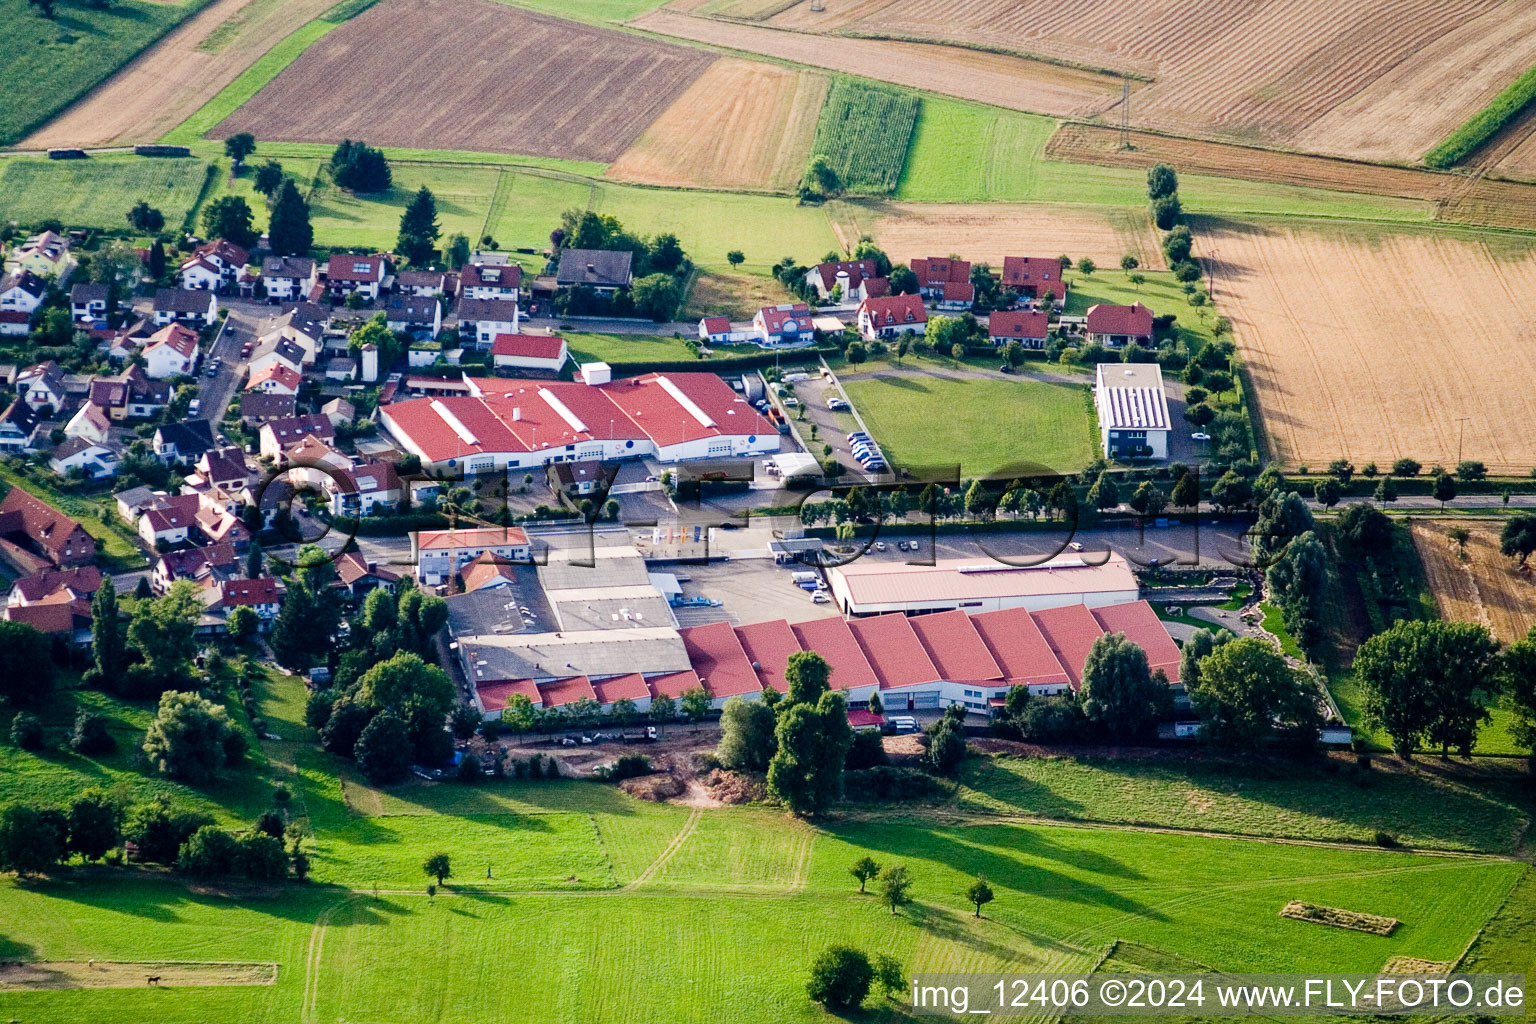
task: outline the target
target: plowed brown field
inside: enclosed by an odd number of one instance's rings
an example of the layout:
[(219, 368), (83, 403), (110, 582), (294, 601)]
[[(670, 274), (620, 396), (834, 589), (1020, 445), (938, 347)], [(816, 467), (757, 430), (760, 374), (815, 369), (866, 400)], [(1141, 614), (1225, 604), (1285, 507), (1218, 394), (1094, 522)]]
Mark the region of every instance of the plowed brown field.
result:
[[(1499, 640), (1508, 643), (1523, 638), (1536, 622), (1536, 570), (1519, 573), (1513, 561), (1499, 554), (1498, 527), (1489, 524), (1447, 521), (1414, 520), (1411, 533), (1425, 570), (1429, 589), (1434, 593), (1441, 615), (1448, 620), (1485, 624)], [(1463, 526), (1470, 534), (1464, 562), (1456, 545), (1450, 541), (1447, 532), (1452, 526)]]
[[(316, 17), (335, 4), (335, 0), (285, 0), (279, 4), (257, 0), (217, 0), (135, 58), (111, 78), (19, 144), (23, 148), (88, 147), (154, 142), (187, 118), (296, 27)], [(228, 23), (228, 37), (211, 50), (202, 48), (211, 35)]]
[(623, 152), (715, 59), (707, 53), (556, 19), (486, 0), (385, 0), (322, 38), (211, 133), (219, 137), (247, 130), (261, 139), (327, 143), (350, 137), (395, 147), (491, 151), (609, 162)]
[(829, 69), (1010, 108), (1063, 116), (1084, 117), (1107, 109), (1120, 98), (1120, 81), (1111, 77), (1002, 54), (919, 43), (861, 39), (845, 39), (776, 30), (743, 23), (689, 16), (660, 8), (630, 22), (631, 26), (658, 33)]
[(842, 244), (849, 249), (866, 233), (898, 263), (917, 257), (962, 252), (968, 259), (1000, 266), (1004, 256), (1033, 252), (1066, 252), (1095, 259), (1100, 265), (1116, 264), (1125, 253), (1137, 253), (1143, 267), (1163, 270), (1164, 263), (1153, 228), (1143, 212), (1118, 209), (1034, 204), (946, 204), (848, 201), (829, 204), (828, 211)]
[(1200, 252), (1210, 270), (1213, 301), (1235, 324), (1235, 334), (1256, 391), (1254, 397), (1273, 457), (1289, 466), (1325, 463), (1337, 457), (1386, 465), (1400, 457), (1454, 466), (1460, 450), (1497, 471), (1524, 473), (1536, 462), (1536, 388), (1536, 332), (1528, 312), (1529, 296), (1536, 295), (1536, 262), (1529, 245), (1500, 236), (1414, 234), (1363, 225), (1250, 225), (1208, 220), (1195, 228)]
[(1012, 51), (1084, 66), (1137, 73), (1154, 79), (1132, 105), (1133, 124), (1161, 130), (1363, 158), (1413, 162), (1536, 61), (1536, 5), (1520, 0), (1271, 0), (915, 0), (828, 3), (817, 13), (807, 0), (768, 19), (766, 25), (795, 31), (928, 39)]
[(830, 83), (828, 75), (796, 71), (764, 62), (725, 58), (715, 62), (609, 167), (608, 176), (637, 183), (682, 187), (789, 190), (797, 183), (808, 161), (816, 123)]

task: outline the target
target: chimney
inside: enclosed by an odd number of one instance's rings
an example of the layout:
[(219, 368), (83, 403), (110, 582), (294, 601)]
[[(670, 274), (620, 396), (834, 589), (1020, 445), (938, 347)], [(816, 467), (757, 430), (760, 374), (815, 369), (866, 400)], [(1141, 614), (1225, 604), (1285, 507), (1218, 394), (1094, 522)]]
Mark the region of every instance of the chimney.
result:
[(521, 420), (521, 411), (520, 407), (514, 407), (512, 414), (513, 421), (516, 422)]
[(590, 273), (595, 273), (595, 264), (590, 262), (586, 266), (587, 271)]

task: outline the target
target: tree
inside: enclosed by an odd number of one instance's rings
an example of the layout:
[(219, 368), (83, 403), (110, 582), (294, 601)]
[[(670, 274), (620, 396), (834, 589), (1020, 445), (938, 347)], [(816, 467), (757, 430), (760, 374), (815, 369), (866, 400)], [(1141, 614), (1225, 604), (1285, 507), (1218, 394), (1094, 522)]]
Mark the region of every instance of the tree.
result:
[(917, 294), (919, 287), (915, 272), (908, 266), (904, 264), (891, 267), (889, 279), (892, 294)]
[(1327, 586), (1327, 554), (1315, 533), (1308, 532), (1290, 542), (1280, 556), (1266, 571), (1266, 584), (1281, 609), (1285, 627), (1304, 648), (1313, 648), (1322, 636), (1320, 609)]
[(1364, 502), (1348, 504), (1341, 512), (1335, 525), (1335, 533), (1341, 542), (1354, 553), (1364, 556), (1379, 556), (1390, 552), (1393, 546), (1394, 528), (1391, 519), (1377, 508)]
[(1175, 227), (1183, 211), (1177, 193), (1154, 200), (1151, 204), (1151, 214), (1157, 228), (1161, 230), (1169, 230)]
[(1133, 271), (1139, 267), (1139, 258), (1131, 254), (1126, 254), (1121, 257), (1120, 263), (1121, 269), (1126, 272)]
[(1184, 225), (1179, 225), (1172, 228), (1164, 237), (1162, 245), (1167, 263), (1171, 266), (1188, 261), (1192, 251), (1192, 235), (1188, 227)]
[(28, 705), (45, 699), (53, 690), (55, 673), (51, 653), (51, 643), (48, 637), (32, 626), (19, 622), (0, 620), (0, 697), (18, 704)]
[(446, 853), (438, 852), (429, 857), (423, 864), (423, 872), (434, 878), (439, 886), (443, 885), (446, 879), (452, 876), (450, 856)]
[(397, 245), (397, 250), (413, 264), (420, 265), (430, 261), (435, 251), (436, 241), (440, 234), (435, 199), (432, 192), (424, 184), (415, 193), (400, 218)]
[(1516, 742), (1530, 751), (1530, 764), (1532, 771), (1536, 774), (1536, 626), (1524, 638), (1509, 645), (1502, 654), (1501, 665), (1506, 701), (1513, 713), (1511, 733)]
[(226, 629), (230, 637), (238, 641), (244, 641), (255, 635), (260, 625), (260, 619), (257, 613), (251, 607), (242, 605), (231, 610), (226, 620)]
[(1393, 476), (1412, 477), (1418, 476), (1422, 468), (1420, 463), (1410, 458), (1399, 458), (1393, 464), (1391, 472)]
[[(963, 714), (957, 717), (947, 714), (929, 728), (927, 735), (928, 743), (924, 758), (931, 770), (939, 775), (953, 776), (968, 753), (963, 726)], [(957, 704), (950, 707), (962, 707)]]
[(166, 271), (166, 258), (164, 245), (157, 237), (150, 247), (149, 256), (149, 275), (157, 281), (163, 279)]
[(23, 876), (43, 873), (67, 855), (68, 821), (61, 812), (51, 809), (42, 809), (22, 804), (10, 804), (0, 811), (0, 871), (11, 871)]
[(313, 231), (310, 219), (310, 207), (302, 197), (291, 179), (285, 179), (279, 188), (269, 217), (268, 240), (273, 253), (282, 256), (307, 254), (313, 246)]
[(824, 691), (815, 704), (785, 701), (790, 706), (779, 712), (775, 731), (776, 749), (768, 767), (767, 784), (769, 793), (796, 814), (809, 816), (827, 808), (842, 795), (843, 772), (847, 751), (852, 742), (852, 732), (847, 720), (846, 705), (842, 694)]
[(183, 845), (176, 859), (176, 870), (201, 878), (207, 878), (230, 874), (234, 868), (237, 846), (236, 838), (214, 825), (204, 825), (192, 833)]
[(975, 917), (980, 918), (982, 906), (993, 901), (995, 897), (993, 891), (982, 874), (978, 874), (975, 881), (969, 886), (966, 892), (967, 901), (975, 905)]
[(1482, 625), (1441, 621), (1403, 621), (1367, 640), (1358, 650), (1354, 668), (1365, 692), (1365, 708), (1371, 721), (1385, 729), (1399, 755), (1408, 758), (1425, 743), (1439, 746), (1443, 755), (1453, 748), (1465, 754), (1471, 749), (1479, 725), (1488, 718), (1485, 699), (1498, 688), (1497, 643)]
[[(468, 238), (462, 233), (456, 233), (449, 237), (444, 250), (444, 260), (447, 266), (451, 269), (461, 268), (469, 262), (470, 256), (470, 246)], [(554, 247), (559, 247), (557, 242)]]
[(1155, 517), (1161, 515), (1168, 503), (1168, 496), (1160, 489), (1150, 481), (1144, 481), (1137, 488), (1130, 501), (1131, 507), (1141, 515)]
[(192, 783), (204, 782), (225, 764), (234, 737), (239, 737), (238, 729), (230, 722), (226, 709), (194, 693), (167, 691), (161, 695), (156, 716), (149, 726), (142, 747), (151, 765), (161, 774)]
[(1088, 257), (1084, 257), (1078, 260), (1077, 267), (1078, 271), (1085, 277), (1089, 277), (1096, 272), (1097, 268), (1095, 261)]
[(732, 697), (723, 705), (721, 721), (721, 737), (716, 754), (722, 765), (731, 770), (753, 772), (765, 772), (774, 753), (775, 714), (772, 708), (760, 701), (746, 701), (739, 697)]
[(253, 227), (253, 213), (243, 197), (226, 194), (205, 207), (201, 216), (201, 222), (205, 233), (211, 238), (222, 238), (244, 248), (250, 248), (256, 241), (258, 236)]
[(913, 882), (905, 866), (899, 864), (889, 866), (881, 871), (876, 880), (877, 891), (882, 903), (888, 907), (893, 916), (901, 906), (910, 902), (910, 890)]
[(385, 191), (390, 187), (392, 179), (390, 169), (382, 151), (368, 146), (363, 142), (344, 139), (333, 152), (330, 163), (333, 179), (338, 186), (352, 191), (365, 193)]
[(802, 180), (801, 193), (805, 198), (822, 198), (835, 196), (842, 191), (842, 183), (838, 174), (825, 155), (818, 154), (812, 157)]
[(1391, 476), (1383, 476), (1378, 483), (1373, 496), (1375, 501), (1382, 504), (1394, 503), (1398, 498), (1399, 492), (1395, 479)]
[(238, 175), (242, 164), (256, 149), (256, 141), (251, 133), (241, 132), (227, 137), (224, 142), (224, 153), (231, 159), (233, 166), (233, 172)]
[(1325, 508), (1331, 508), (1338, 503), (1342, 496), (1342, 488), (1338, 480), (1329, 477), (1317, 480), (1314, 485), (1314, 499)]
[(1180, 668), (1179, 679), (1187, 690), (1192, 690), (1200, 684), (1201, 665), (1204, 659), (1222, 646), (1232, 641), (1236, 636), (1225, 629), (1196, 629), (1180, 650)]
[(466, 741), (473, 737), (480, 727), (483, 720), (483, 716), (479, 709), (470, 704), (457, 704), (450, 715), (450, 727), (455, 738), (461, 741)]
[(877, 876), (880, 870), (880, 865), (867, 855), (863, 855), (849, 867), (850, 874), (859, 881), (859, 893), (865, 893), (867, 882)]
[(124, 818), (124, 809), (121, 803), (100, 788), (90, 788), (80, 793), (72, 802), (68, 814), (68, 849), (89, 862), (100, 860), (108, 851), (117, 847), (121, 841)]
[(1457, 496), (1457, 489), (1455, 478), (1448, 474), (1443, 473), (1435, 478), (1433, 490), (1433, 497), (1440, 502), (1443, 510), (1446, 504)]
[(1114, 738), (1123, 740), (1148, 732), (1170, 701), (1167, 684), (1153, 677), (1144, 651), (1121, 633), (1100, 635), (1093, 643), (1084, 664), (1081, 690), (1083, 709), (1089, 719), (1100, 723)]
[(837, 945), (829, 947), (818, 954), (812, 963), (806, 990), (811, 999), (834, 1012), (844, 1012), (859, 1006), (867, 996), (874, 976), (874, 971), (865, 953), (851, 947)]
[(392, 713), (384, 712), (374, 716), (362, 730), (354, 747), (354, 756), (360, 769), (369, 782), (375, 785), (388, 785), (402, 780), (408, 774), (412, 752), (411, 739), (404, 721)]
[(256, 168), (253, 177), (253, 190), (271, 199), (275, 194), (285, 179), (284, 173), (280, 163), (274, 160), (268, 160)]
[(1229, 469), (1212, 486), (1211, 499), (1214, 504), (1225, 509), (1234, 509), (1247, 505), (1251, 502), (1253, 494), (1252, 484), (1248, 479)]
[(89, 757), (110, 753), (116, 749), (116, 741), (108, 729), (106, 717), (83, 707), (77, 714), (69, 741), (70, 748), (77, 753)]
[(659, 724), (674, 720), (677, 716), (676, 703), (672, 697), (663, 693), (658, 693), (652, 700), (648, 713), (650, 720)]
[(1536, 515), (1521, 513), (1508, 519), (1501, 530), (1500, 539), (1500, 551), (1502, 555), (1516, 560), (1519, 567), (1524, 570), (1531, 554), (1536, 553)]
[(176, 860), (178, 853), (190, 836), (200, 828), (213, 823), (209, 816), (196, 812), (174, 811), (168, 798), (162, 795), (130, 808), (123, 829), (123, 838), (136, 844), (142, 860), (169, 865)]
[(1202, 737), (1215, 745), (1256, 748), (1279, 729), (1300, 746), (1315, 743), (1321, 720), (1310, 685), (1268, 643), (1250, 636), (1223, 643), (1200, 661), (1194, 686), (1187, 686), (1193, 706), (1203, 723)]
[(135, 230), (148, 234), (156, 234), (164, 228), (165, 221), (162, 211), (152, 207), (145, 200), (139, 200), (129, 211), (127, 215), (127, 221)]
[(287, 878), (290, 860), (281, 839), (268, 834), (256, 833), (236, 838), (231, 864), (231, 872), (253, 881), (273, 881)]
[(48, 20), (53, 20), (55, 17), (55, 0), (28, 0), (29, 3), (37, 9), (41, 17)]
[(1199, 485), (1195, 473), (1187, 472), (1176, 480), (1171, 496), (1172, 503), (1175, 507), (1184, 508), (1193, 508), (1199, 504)]
[[(289, 586), (269, 637), (270, 645), (278, 664), (295, 671), (304, 671), (331, 649), (333, 635), (339, 625), (340, 615), (335, 598), (329, 587), (301, 569)], [(301, 551), (299, 561), (301, 566), (307, 556)]]
[(1197, 402), (1186, 407), (1184, 415), (1188, 421), (1198, 427), (1202, 428), (1210, 424), (1215, 419), (1215, 412), (1206, 402)]
[(44, 745), (44, 732), (42, 722), (36, 715), (26, 712), (19, 712), (13, 717), (10, 730), (11, 743), (22, 750), (35, 751), (41, 750)]
[(727, 261), (732, 268), (738, 267), (744, 262), (745, 258), (741, 250), (729, 250), (726, 255)]
[(649, 317), (658, 323), (671, 319), (682, 297), (680, 284), (672, 274), (655, 273), (635, 279), (631, 287), (631, 294), (636, 312)]
[(1147, 195), (1150, 202), (1176, 193), (1178, 189), (1177, 175), (1175, 169), (1169, 164), (1160, 162), (1147, 170)]
[(137, 602), (127, 632), (128, 645), (138, 652), (142, 660), (141, 675), (147, 688), (155, 693), (177, 685), (190, 674), (190, 667), (197, 650), (196, 623), (202, 607), (198, 600), (196, 586), (189, 581), (179, 580), (161, 598)]
[(712, 708), (712, 701), (707, 691), (702, 687), (694, 687), (681, 692), (679, 704), (679, 709), (684, 717), (691, 722), (698, 722), (707, 716)]
[(789, 705), (800, 704), (815, 704), (829, 688), (830, 667), (823, 657), (812, 651), (799, 651), (789, 656), (783, 675), (787, 684), (786, 699)]
[[(319, 726), (321, 744), (329, 752), (343, 756), (353, 756), (357, 742), (363, 731), (375, 714), (370, 708), (349, 699), (338, 699), (331, 702), (323, 724)], [(308, 717), (309, 707), (306, 711)]]
[(1474, 482), (1486, 480), (1487, 476), (1487, 469), (1485, 463), (1475, 460), (1463, 460), (1458, 463), (1455, 473), (1458, 479), (1465, 482)]
[(1118, 487), (1110, 473), (1106, 470), (1100, 473), (1095, 482), (1090, 488), (1086, 497), (1090, 505), (1101, 510), (1117, 506), (1120, 500)]

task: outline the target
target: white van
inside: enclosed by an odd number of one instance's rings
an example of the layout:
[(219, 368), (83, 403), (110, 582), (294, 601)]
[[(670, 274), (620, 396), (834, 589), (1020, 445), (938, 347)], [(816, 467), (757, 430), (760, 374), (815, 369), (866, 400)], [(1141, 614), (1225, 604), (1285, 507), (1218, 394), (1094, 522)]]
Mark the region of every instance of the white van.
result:
[(813, 571), (797, 571), (792, 573), (792, 582), (796, 585), (804, 583), (811, 583), (820, 582), (820, 575)]

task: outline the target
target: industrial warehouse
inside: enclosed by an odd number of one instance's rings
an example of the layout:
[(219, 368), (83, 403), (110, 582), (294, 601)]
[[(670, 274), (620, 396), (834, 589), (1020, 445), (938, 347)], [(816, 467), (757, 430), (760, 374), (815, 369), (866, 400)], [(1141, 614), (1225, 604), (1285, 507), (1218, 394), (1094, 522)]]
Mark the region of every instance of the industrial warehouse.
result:
[(1063, 554), (1032, 565), (1013, 565), (990, 559), (942, 559), (928, 566), (864, 559), (829, 569), (828, 576), (832, 600), (850, 617), (894, 612), (917, 613), (958, 609), (973, 612), (1020, 607), (1035, 611), (1077, 604), (1095, 607), (1136, 601), (1139, 591), (1137, 581), (1125, 558), (1109, 552), (1102, 563), (1092, 564), (1075, 554)]

